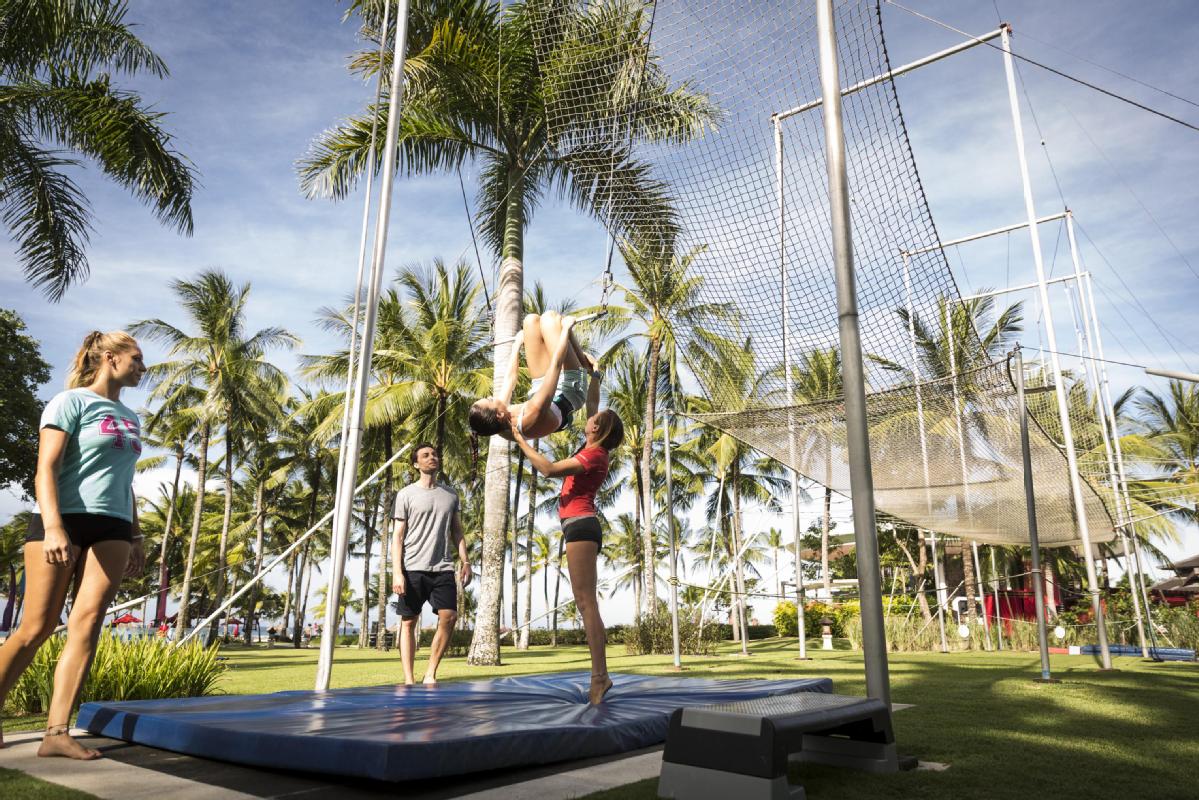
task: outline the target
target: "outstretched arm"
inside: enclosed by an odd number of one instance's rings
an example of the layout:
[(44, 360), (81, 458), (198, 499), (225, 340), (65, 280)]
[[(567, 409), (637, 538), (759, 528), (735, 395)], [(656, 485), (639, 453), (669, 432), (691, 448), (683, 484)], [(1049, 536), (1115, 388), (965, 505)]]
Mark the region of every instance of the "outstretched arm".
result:
[(584, 471), (585, 467), (577, 458), (573, 457), (556, 462), (552, 462), (531, 445), (523, 434), (514, 425), (512, 433), (514, 440), (524, 453), (532, 468), (545, 477), (562, 477), (578, 474)]
[(497, 397), (506, 404), (511, 402), (511, 398), (519, 375), (520, 359), (524, 338), (523, 330), (517, 333), (512, 342), (512, 346), (504, 385)]

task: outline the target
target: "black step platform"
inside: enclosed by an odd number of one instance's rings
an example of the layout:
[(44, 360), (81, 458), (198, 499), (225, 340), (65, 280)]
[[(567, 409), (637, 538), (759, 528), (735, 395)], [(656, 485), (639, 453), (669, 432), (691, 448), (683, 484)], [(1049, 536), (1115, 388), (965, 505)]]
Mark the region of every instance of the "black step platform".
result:
[(873, 772), (894, 772), (899, 770), (889, 709), (880, 699), (830, 694), (805, 694), (762, 698), (675, 710), (671, 717), (659, 786), (659, 797), (684, 799), (733, 798), (740, 800), (803, 800), (804, 788), (787, 782), (787, 764), (792, 758), (851, 767)]

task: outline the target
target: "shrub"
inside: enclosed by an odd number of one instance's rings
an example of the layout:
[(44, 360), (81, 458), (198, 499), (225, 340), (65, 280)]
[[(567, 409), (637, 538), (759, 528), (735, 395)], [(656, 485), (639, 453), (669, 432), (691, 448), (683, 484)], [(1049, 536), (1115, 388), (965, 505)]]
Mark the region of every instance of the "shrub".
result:
[[(634, 655), (657, 654), (669, 654), (673, 652), (672, 623), (669, 612), (660, 609), (652, 614), (638, 616), (633, 623), (625, 629), (623, 638), (627, 653)], [(704, 625), (701, 636), (700, 626), (688, 615), (679, 614), (679, 636), (681, 653), (688, 655), (712, 655), (715, 651), (715, 644), (720, 639), (719, 625)], [(770, 631), (769, 626), (757, 626)]]
[(781, 637), (794, 637), (798, 635), (798, 617), (796, 603), (789, 601), (781, 601), (776, 606), (773, 617), (776, 634)]
[[(178, 647), (167, 641), (151, 638), (123, 641), (106, 631), (99, 639), (95, 658), (81, 691), (80, 702), (178, 698), (212, 694), (225, 666), (217, 659), (218, 645), (207, 648), (195, 641)], [(53, 673), (65, 644), (65, 636), (56, 636), (48, 640), (39, 650), (10, 693), (7, 706), (15, 713), (36, 714), (46, 712), (50, 703)]]

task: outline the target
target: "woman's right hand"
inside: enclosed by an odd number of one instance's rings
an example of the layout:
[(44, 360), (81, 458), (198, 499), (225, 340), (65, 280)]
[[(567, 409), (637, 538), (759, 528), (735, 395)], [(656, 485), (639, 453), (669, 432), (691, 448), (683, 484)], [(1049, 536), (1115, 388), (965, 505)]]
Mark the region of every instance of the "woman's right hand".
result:
[(74, 561), (74, 553), (65, 529), (62, 524), (46, 526), (44, 530), (43, 552), (47, 562), (54, 566), (68, 566)]

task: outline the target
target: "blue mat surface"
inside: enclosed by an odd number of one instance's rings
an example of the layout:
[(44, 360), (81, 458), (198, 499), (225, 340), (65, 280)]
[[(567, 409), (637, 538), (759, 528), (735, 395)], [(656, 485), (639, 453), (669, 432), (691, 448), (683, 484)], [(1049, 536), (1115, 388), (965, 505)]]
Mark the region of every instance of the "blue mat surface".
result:
[(421, 779), (615, 754), (657, 744), (665, 740), (671, 712), (676, 708), (801, 692), (832, 692), (831, 679), (773, 680), (717, 680), (613, 674), (614, 686), (600, 707), (587, 705), (588, 672), (578, 672), (443, 684), (437, 688), (388, 686), (251, 695), (83, 704), (76, 724), (92, 733), (187, 754), (249, 765), (396, 781)]

